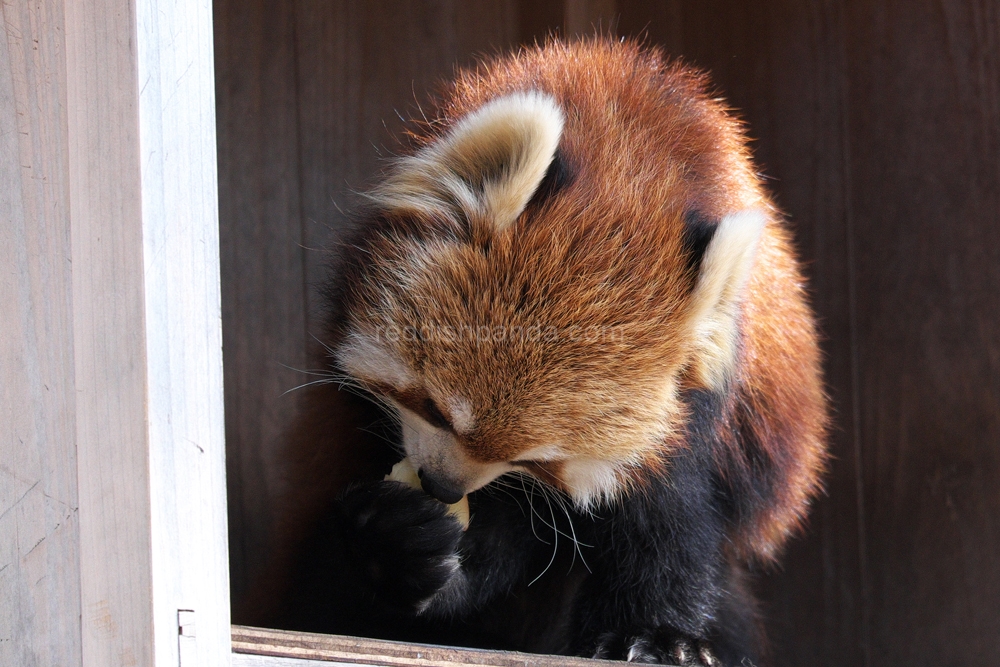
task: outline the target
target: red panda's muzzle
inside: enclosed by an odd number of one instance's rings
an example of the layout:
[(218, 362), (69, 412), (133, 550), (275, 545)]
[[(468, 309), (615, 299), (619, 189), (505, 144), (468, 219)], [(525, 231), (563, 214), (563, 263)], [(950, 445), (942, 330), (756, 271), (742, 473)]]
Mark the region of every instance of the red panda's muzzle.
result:
[(448, 504), (454, 504), (460, 501), (465, 494), (464, 490), (461, 484), (437, 474), (430, 474), (422, 468), (419, 468), (418, 473), (423, 490), (433, 497), (442, 502)]

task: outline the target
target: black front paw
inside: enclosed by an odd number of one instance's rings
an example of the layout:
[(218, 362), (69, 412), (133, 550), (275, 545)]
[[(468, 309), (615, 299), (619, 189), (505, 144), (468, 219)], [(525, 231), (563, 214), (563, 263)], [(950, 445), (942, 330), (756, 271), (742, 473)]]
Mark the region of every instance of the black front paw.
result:
[(456, 551), (462, 532), (460, 524), (448, 513), (445, 505), (419, 490), (410, 488), (398, 482), (386, 481), (359, 486), (348, 490), (340, 499), (338, 513), (348, 552), (355, 573), (360, 580), (355, 583), (368, 592), (370, 601), (385, 609), (412, 613), (425, 600), (441, 589), (458, 570), (459, 562)]
[(639, 663), (674, 665), (680, 667), (721, 667), (721, 663), (717, 658), (707, 642), (689, 637), (668, 629), (658, 629), (633, 632), (606, 632), (599, 637), (591, 657)]

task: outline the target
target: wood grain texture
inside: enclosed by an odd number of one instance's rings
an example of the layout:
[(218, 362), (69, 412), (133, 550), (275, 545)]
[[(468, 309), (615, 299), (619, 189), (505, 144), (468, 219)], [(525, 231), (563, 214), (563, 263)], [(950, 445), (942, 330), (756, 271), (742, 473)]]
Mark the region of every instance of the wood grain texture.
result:
[(33, 667), (81, 664), (79, 536), (75, 435), (74, 355), (72, 331), (71, 247), (66, 155), (65, 62), (62, 1), (0, 4), (4, 35), (0, 39), (0, 267), (0, 437), (0, 601), (0, 664)]
[(273, 507), (282, 485), (276, 453), (281, 432), (291, 417), (295, 402), (282, 393), (309, 379), (291, 369), (305, 367), (306, 291), (301, 234), (294, 18), (291, 4), (281, 5), (289, 11), (279, 11), (274, 4), (259, 1), (235, 2), (220, 0), (214, 5), (217, 85), (217, 110), (222, 288), (226, 436), (232, 590), (238, 599), (256, 573), (248, 570), (260, 566), (270, 535)]
[(873, 664), (988, 664), (1000, 651), (1000, 522), (1000, 236), (1000, 8), (993, 2), (938, 3), (924, 0), (903, 6), (870, 2), (847, 6), (846, 50), (848, 67), (851, 168), (850, 191), (854, 229), (861, 450), (871, 583), (871, 652)]
[(614, 34), (617, 20), (617, 9), (615, 0), (567, 0), (564, 4), (563, 34), (568, 38), (593, 35), (596, 31), (606, 34)]
[(418, 118), (437, 88), (460, 66), (471, 64), (477, 55), (490, 55), (512, 47), (516, 40), (516, 15), (512, 2), (465, 3), (458, 0), (431, 3), (414, 1), (320, 2), (301, 0), (296, 3), (298, 100), (301, 171), (302, 236), (305, 247), (306, 279), (312, 285), (324, 278), (323, 254), (317, 250), (336, 243), (346, 221), (344, 215), (359, 203), (356, 193), (372, 185), (387, 161), (400, 151), (404, 119)]
[[(135, 16), (132, 4), (113, 0), (92, 0), (66, 4), (66, 25), (69, 188), (72, 248), (73, 332), (75, 348), (76, 407), (76, 439), (79, 474), (82, 642), (84, 664), (153, 664), (152, 577), (148, 442), (146, 415), (146, 369), (138, 109)], [(124, 40), (127, 48), (114, 48)]]
[(210, 16), (207, 3), (188, 2), (162, 7), (143, 1), (94, 0), (66, 5), (68, 171), (72, 249), (72, 282), (80, 532), (81, 608), (72, 611), (82, 624), (82, 659), (88, 665), (178, 665), (178, 609), (191, 609), (202, 618), (196, 653), (203, 664), (226, 664), (228, 656), (220, 321), (219, 304)]
[(709, 71), (716, 86), (746, 120), (755, 144), (755, 157), (769, 179), (778, 204), (788, 213), (806, 266), (824, 340), (825, 370), (834, 413), (830, 444), (833, 455), (824, 495), (815, 506), (806, 538), (792, 541), (780, 570), (764, 574), (759, 583), (766, 597), (763, 609), (776, 665), (859, 665), (867, 662), (864, 534), (859, 505), (853, 357), (851, 254), (848, 184), (850, 172), (845, 110), (846, 83), (843, 48), (843, 12), (839, 2), (799, 3), (737, 3), (724, 1), (706, 3), (674, 2), (663, 6), (659, 15), (640, 18), (647, 3), (625, 4), (636, 14), (623, 13), (622, 28), (645, 25), (651, 39), (664, 45), (667, 51)]
[[(141, 181), (144, 316), (146, 355), (146, 418), (149, 432), (150, 504), (154, 644), (156, 665), (224, 665), (229, 659), (229, 604), (220, 290), (213, 51), (211, 0), (178, 0), (167, 5), (152, 1), (136, 1), (136, 39)], [(197, 630), (178, 636), (179, 613)]]
[(530, 44), (539, 43), (549, 36), (562, 34), (566, 16), (566, 4), (562, 2), (538, 2), (534, 0), (518, 0), (516, 8), (517, 12), (517, 37), (522, 44)]
[(314, 660), (299, 658), (294, 658), (258, 655), (251, 654), (235, 653), (232, 657), (232, 667), (341, 667), (350, 663), (348, 663)]
[(998, 568), (985, 554), (998, 548), (996, 528), (998, 463), (997, 330), (997, 111), (998, 19), (991, 3), (922, 4), (904, 8), (873, 2), (747, 3), (721, 2), (621, 3), (623, 32), (648, 27), (650, 38), (712, 72), (713, 80), (748, 120), (758, 159), (798, 233), (826, 339), (828, 381), (835, 408), (832, 467), (827, 496), (819, 500), (806, 541), (793, 542), (783, 569), (764, 580), (777, 664), (980, 664), (996, 651)]
[(493, 651), (396, 642), (363, 638), (282, 631), (242, 626), (233, 626), (232, 641), (234, 653), (260, 655), (340, 663), (374, 665), (388, 667), (457, 667), (477, 665), (490, 665), (498, 667), (606, 667), (623, 664), (613, 661), (540, 655), (506, 651)]

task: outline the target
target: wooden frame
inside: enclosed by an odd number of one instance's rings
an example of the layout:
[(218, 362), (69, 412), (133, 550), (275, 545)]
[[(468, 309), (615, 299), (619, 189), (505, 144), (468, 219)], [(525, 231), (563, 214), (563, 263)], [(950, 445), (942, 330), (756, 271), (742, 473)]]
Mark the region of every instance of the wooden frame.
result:
[(363, 664), (385, 667), (467, 667), (487, 665), (498, 667), (609, 667), (623, 664), (613, 661), (543, 655), (506, 651), (469, 649), (369, 639), (365, 638), (293, 632), (238, 626), (234, 626), (232, 637), (234, 655), (232, 667), (316, 667)]
[(4, 204), (3, 260), (15, 269), (2, 282), (3, 382), (15, 438), (3, 439), (3, 505), (5, 577), (0, 583), (0, 623), (9, 636), (0, 645), (0, 664), (174, 665), (225, 665), (230, 659), (213, 53), (211, 2), (202, 0), (160, 3), (150, 0), (46, 0), (2, 5), (5, 36), (0, 83), (0, 119), (18, 131), (4, 134), (0, 186)]

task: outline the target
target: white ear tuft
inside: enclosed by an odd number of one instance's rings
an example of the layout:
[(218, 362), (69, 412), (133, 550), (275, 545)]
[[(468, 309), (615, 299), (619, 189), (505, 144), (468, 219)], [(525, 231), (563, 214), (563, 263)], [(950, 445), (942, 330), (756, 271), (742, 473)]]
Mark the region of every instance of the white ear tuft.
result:
[(380, 204), (394, 210), (414, 210), (423, 214), (459, 216), (486, 221), (498, 229), (504, 229), (519, 216), (538, 187), (554, 157), (563, 128), (564, 118), (561, 109), (551, 96), (538, 92), (521, 92), (495, 99), (459, 120), (442, 138), (399, 162), (394, 174), (371, 195)]
[(693, 294), (689, 320), (693, 334), (694, 348), (692, 367), (695, 376), (702, 385), (715, 390), (722, 390), (733, 372), (738, 350), (738, 317), (745, 290), (753, 265), (760, 237), (767, 221), (765, 213), (757, 208), (726, 215), (719, 224), (703, 257), (696, 286)]

